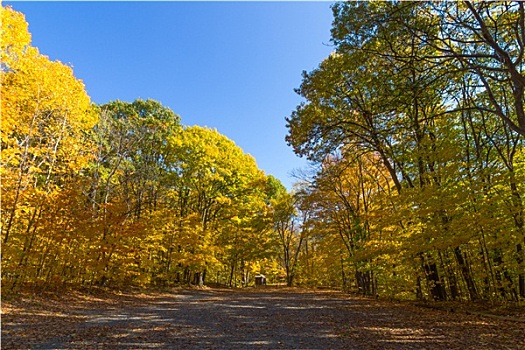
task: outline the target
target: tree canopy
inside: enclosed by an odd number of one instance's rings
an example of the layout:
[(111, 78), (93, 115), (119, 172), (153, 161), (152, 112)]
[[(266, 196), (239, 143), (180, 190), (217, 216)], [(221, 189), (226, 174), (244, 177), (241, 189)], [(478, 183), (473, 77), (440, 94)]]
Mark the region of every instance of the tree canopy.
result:
[(459, 2), (345, 2), (335, 4), (332, 40), (335, 50), (318, 68), (304, 75), (298, 93), (305, 99), (287, 119), (289, 132), (287, 140), (297, 153), (319, 163), (321, 167), (309, 189), (314, 202), (316, 233), (323, 232), (320, 245), (338, 234), (341, 240), (333, 242), (336, 251), (342, 243), (346, 249), (341, 263), (332, 266), (341, 270), (341, 283), (345, 284), (349, 272), (355, 275), (354, 285), (363, 293), (408, 296), (414, 291), (417, 298), (450, 299), (516, 299), (525, 297), (525, 285), (523, 207), (523, 41), (523, 4), (518, 2), (494, 3)]
[(24, 15), (2, 6), (1, 81), (2, 281), (3, 292), (89, 286), (135, 287), (168, 287), (182, 284), (248, 286), (256, 274), (265, 274), (270, 282), (291, 285), (339, 287), (365, 294), (411, 299), (516, 301), (525, 298), (525, 229), (524, 224), (525, 166), (525, 130), (524, 93), (525, 11), (522, 2), (340, 2), (333, 5), (332, 54), (304, 76), (296, 92), (304, 99), (286, 119), (288, 133), (285, 139), (297, 155), (306, 157), (317, 167), (289, 191), (278, 179), (259, 170), (255, 159), (218, 131), (205, 127), (184, 125), (180, 116), (156, 100), (114, 101), (99, 106), (91, 102), (82, 82), (74, 76), (72, 67), (44, 56), (33, 46)]
[(206, 275), (213, 276), (213, 282), (235, 285), (248, 282), (250, 273), (261, 273), (267, 266), (278, 278), (280, 271), (274, 263), (275, 245), (269, 211), (274, 190), (283, 187), (277, 179), (267, 176), (258, 168), (254, 158), (244, 152), (232, 141), (213, 129), (183, 126), (180, 117), (157, 101), (138, 99), (132, 102), (115, 101), (99, 106), (92, 104), (81, 81), (75, 78), (71, 67), (42, 55), (32, 45), (24, 16), (8, 7), (1, 10), (2, 20), (2, 236), (3, 248), (2, 271), (4, 291), (13, 292), (25, 288), (57, 288), (69, 286), (166, 286), (185, 283), (203, 284)]

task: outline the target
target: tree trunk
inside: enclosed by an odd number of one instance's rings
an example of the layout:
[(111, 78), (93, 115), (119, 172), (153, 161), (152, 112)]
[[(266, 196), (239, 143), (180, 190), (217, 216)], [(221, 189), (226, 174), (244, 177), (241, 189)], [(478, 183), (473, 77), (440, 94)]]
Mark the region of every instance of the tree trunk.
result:
[(459, 246), (454, 249), (454, 254), (457, 262), (461, 270), (463, 278), (467, 286), (469, 294), (470, 300), (478, 300), (479, 296), (477, 290), (474, 279), (473, 279), (471, 274), (470, 269), (465, 260), (462, 252)]
[(432, 296), (433, 300), (438, 301), (442, 301), (447, 300), (446, 290), (445, 289), (440, 278), (436, 263), (427, 263), (424, 258), (423, 254), (420, 254), (423, 270), (424, 270), (431, 296)]

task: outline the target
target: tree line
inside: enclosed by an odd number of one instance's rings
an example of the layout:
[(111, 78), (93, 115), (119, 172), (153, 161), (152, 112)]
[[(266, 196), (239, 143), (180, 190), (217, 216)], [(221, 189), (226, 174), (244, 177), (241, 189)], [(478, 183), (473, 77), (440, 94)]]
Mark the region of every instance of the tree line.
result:
[(2, 130), (1, 142), (2, 212), (2, 285), (4, 294), (26, 289), (45, 290), (69, 287), (96, 286), (122, 287), (126, 286), (159, 287), (181, 284), (202, 284), (207, 281), (233, 286), (248, 283), (251, 274), (263, 272), (278, 279), (282, 271), (278, 262), (278, 241), (273, 234), (271, 200), (287, 190), (275, 177), (265, 175), (257, 166), (254, 158), (241, 150), (235, 143), (216, 131), (205, 127), (181, 125), (181, 118), (155, 100), (115, 101), (101, 105), (92, 104), (82, 82), (75, 77), (71, 68), (58, 61), (51, 61), (32, 46), (28, 25), (22, 14), (9, 8), (2, 8), (1, 76)]
[(341, 285), (350, 285), (365, 294), (441, 300), (516, 300), (525, 298), (524, 212), (525, 156), (523, 139), (525, 135), (524, 92), (525, 11), (523, 2), (464, 2), (344, 2), (333, 5), (334, 20), (331, 32), (334, 52), (313, 71), (305, 72), (298, 93), (305, 99), (287, 119), (289, 132), (287, 140), (297, 153), (319, 164), (319, 170), (300, 187), (308, 203), (307, 214), (309, 253), (304, 252), (305, 260), (313, 249), (323, 252), (327, 245), (332, 253), (330, 269)]
[(36, 287), (41, 288), (96, 285), (153, 287), (212, 282), (232, 286), (248, 285), (256, 273), (265, 273), (271, 282), (279, 281), (290, 285), (338, 287), (368, 295), (441, 300), (519, 300), (525, 298), (525, 238), (523, 196), (525, 191), (524, 92), (525, 11), (522, 2), (345, 2), (333, 4), (332, 44), (335, 50), (312, 71), (303, 73), (303, 82), (296, 92), (305, 99), (286, 119), (288, 130), (286, 140), (298, 155), (307, 157), (316, 167), (289, 191), (277, 179), (259, 170), (254, 159), (217, 131), (197, 126), (183, 126), (180, 117), (154, 100), (115, 101), (102, 105), (92, 105), (82, 83), (75, 78), (70, 67), (48, 59), (31, 46), (24, 15), (2, 7), (2, 137), (2, 284), (4, 292)]

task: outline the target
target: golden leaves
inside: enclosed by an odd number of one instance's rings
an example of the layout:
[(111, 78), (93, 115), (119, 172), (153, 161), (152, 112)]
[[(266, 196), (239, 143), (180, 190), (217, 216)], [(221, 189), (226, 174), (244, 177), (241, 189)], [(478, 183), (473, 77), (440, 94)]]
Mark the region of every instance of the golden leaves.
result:
[(1, 28), (0, 37), (3, 39), (0, 41), (1, 57), (1, 61), (7, 65), (11, 59), (17, 59), (18, 55), (22, 54), (25, 49), (30, 45), (31, 40), (31, 36), (28, 30), (28, 25), (23, 14), (15, 11), (10, 7), (5, 8), (1, 6), (0, 10), (1, 22)]
[(6, 265), (7, 285), (14, 288), (20, 279), (41, 280), (44, 268), (55, 269), (59, 262), (53, 260), (53, 256), (67, 255), (71, 248), (73, 227), (81, 227), (85, 217), (79, 209), (79, 192), (71, 189), (79, 185), (78, 174), (90, 158), (90, 142), (85, 136), (97, 122), (97, 115), (93, 112), (82, 82), (76, 79), (71, 68), (57, 61), (53, 62), (39, 53), (37, 48), (30, 46), (30, 35), (23, 15), (9, 8), (1, 8), (2, 35), (1, 48), (2, 67), (0, 72), (2, 121), (1, 125), (2, 171), (2, 234), (4, 259), (11, 262)]

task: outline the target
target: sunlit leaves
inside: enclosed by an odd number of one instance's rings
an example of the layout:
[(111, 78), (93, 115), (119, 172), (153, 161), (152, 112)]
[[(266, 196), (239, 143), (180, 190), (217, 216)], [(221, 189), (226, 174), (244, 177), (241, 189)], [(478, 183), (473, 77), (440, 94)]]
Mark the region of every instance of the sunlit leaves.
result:
[(97, 120), (82, 82), (75, 78), (71, 68), (57, 61), (52, 62), (31, 45), (26, 23), (22, 15), (9, 8), (2, 8), (2, 50), (1, 85), (2, 121), (1, 125), (2, 169), (2, 225), (4, 286), (12, 290), (24, 282), (45, 283), (57, 280), (56, 275), (70, 276), (72, 267), (70, 258), (75, 254), (82, 240), (78, 235), (77, 228), (86, 223), (86, 216), (82, 209), (83, 205), (78, 188), (82, 183), (82, 170), (91, 158), (92, 145), (87, 135)]
[[(311, 72), (303, 74), (303, 81), (298, 92), (305, 100), (287, 119), (289, 131), (287, 140), (297, 153), (319, 163), (322, 169), (314, 179), (310, 197), (311, 209), (315, 219), (313, 229), (325, 246), (337, 234), (350, 256), (338, 265), (333, 260), (331, 268), (341, 273), (341, 284), (346, 285), (345, 269), (352, 263), (356, 271), (355, 284), (362, 291), (364, 281), (379, 292), (407, 296), (407, 290), (412, 289), (419, 298), (445, 299), (495, 297), (517, 299), (517, 295), (525, 296), (525, 282), (523, 264), (523, 189), (516, 175), (523, 143), (518, 126), (523, 114), (522, 56), (520, 30), (523, 26), (523, 5), (517, 2), (501, 3), (476, 3), (347, 2), (334, 5), (332, 39), (335, 51)], [(358, 163), (362, 169), (378, 169), (375, 174), (355, 170)], [(376, 164), (369, 162), (371, 153), (376, 157)]]
[(231, 265), (254, 272), (260, 266), (259, 261), (272, 258), (274, 242), (270, 236), (269, 191), (265, 174), (258, 169), (254, 159), (217, 131), (199, 127), (182, 127), (178, 116), (157, 101), (139, 99), (131, 103), (116, 101), (99, 106), (92, 106), (81, 81), (76, 79), (71, 68), (57, 61), (53, 63), (30, 44), (30, 36), (23, 15), (8, 8), (2, 8), (2, 65), (1, 70), (2, 136), (2, 195), (3, 285), (9, 292), (29, 286), (46, 288), (73, 285), (127, 286), (169, 285), (175, 283), (200, 283), (206, 273), (227, 271)]
[[(182, 218), (193, 215), (198, 219), (200, 234), (195, 236), (192, 244), (186, 250), (191, 253), (195, 262), (199, 261), (201, 271), (214, 262), (221, 262), (227, 270), (229, 264), (235, 268), (240, 261), (246, 262), (258, 257), (256, 251), (264, 252), (264, 237), (266, 229), (263, 218), (266, 207), (265, 198), (265, 176), (257, 167), (253, 157), (246, 154), (230, 140), (214, 130), (196, 126), (184, 128), (181, 134), (168, 140), (168, 152), (166, 156), (167, 165), (170, 170), (169, 183), (173, 196), (170, 204)], [(220, 272), (221, 265), (214, 265)]]

